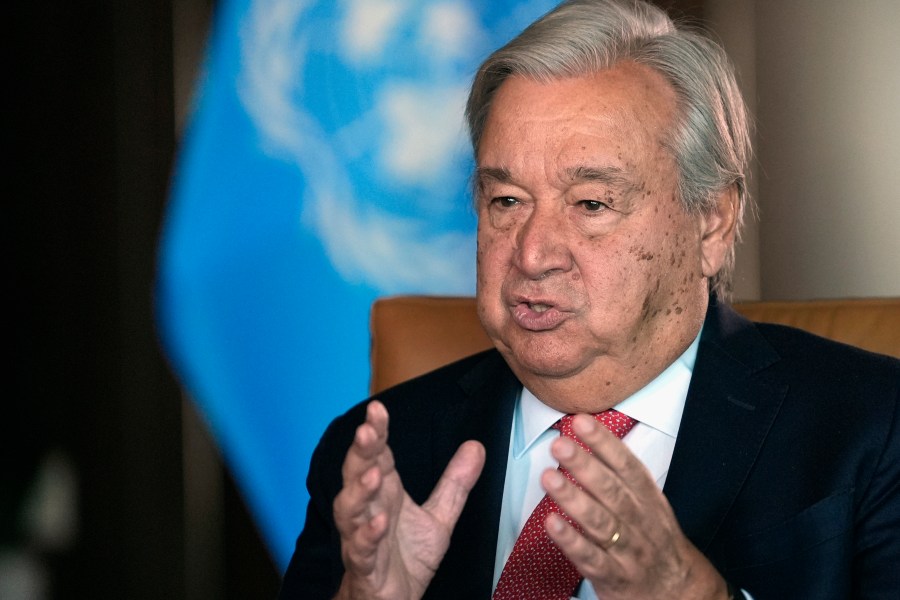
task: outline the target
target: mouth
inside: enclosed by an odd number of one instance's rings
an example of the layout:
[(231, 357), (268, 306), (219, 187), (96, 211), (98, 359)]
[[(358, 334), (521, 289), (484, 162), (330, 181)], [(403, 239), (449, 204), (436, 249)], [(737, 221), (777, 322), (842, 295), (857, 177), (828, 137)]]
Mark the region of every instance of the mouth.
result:
[(534, 301), (526, 299), (520, 299), (510, 307), (513, 321), (522, 329), (538, 332), (554, 329), (565, 320), (565, 313), (560, 310), (559, 306), (547, 301)]
[(545, 312), (551, 308), (551, 305), (543, 303), (526, 303), (529, 309), (537, 313), (541, 313)]

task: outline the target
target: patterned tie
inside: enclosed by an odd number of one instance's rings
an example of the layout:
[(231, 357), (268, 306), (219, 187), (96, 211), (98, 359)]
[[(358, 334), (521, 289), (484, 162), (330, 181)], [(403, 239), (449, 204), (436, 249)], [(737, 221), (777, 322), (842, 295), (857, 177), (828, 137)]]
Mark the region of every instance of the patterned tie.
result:
[[(545, 495), (528, 518), (505, 565), (493, 596), (492, 600), (568, 600), (571, 596), (582, 577), (575, 567), (549, 537), (544, 526), (545, 519), (550, 512), (557, 512), (580, 531), (580, 527), (562, 511), (549, 495)], [(611, 409), (593, 416), (615, 435), (621, 439), (637, 424), (633, 418)], [(553, 426), (563, 435), (572, 439), (586, 450), (591, 452), (574, 434), (572, 427), (573, 415), (566, 415)], [(560, 465), (559, 469), (569, 480), (575, 482), (570, 473)]]

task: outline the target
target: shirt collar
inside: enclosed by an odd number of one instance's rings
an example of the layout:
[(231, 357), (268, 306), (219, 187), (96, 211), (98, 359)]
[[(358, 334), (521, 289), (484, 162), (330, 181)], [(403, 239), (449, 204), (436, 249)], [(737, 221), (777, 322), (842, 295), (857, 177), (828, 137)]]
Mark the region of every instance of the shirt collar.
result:
[[(613, 408), (673, 438), (677, 437), (685, 401), (699, 346), (700, 332), (685, 351), (651, 382)], [(528, 388), (523, 388), (514, 415), (514, 426), (513, 455), (519, 458), (557, 421), (565, 414), (554, 409), (541, 402)]]
[(565, 414), (558, 411), (543, 403), (527, 388), (523, 388), (514, 415), (514, 426), (513, 455), (519, 459), (545, 432)]

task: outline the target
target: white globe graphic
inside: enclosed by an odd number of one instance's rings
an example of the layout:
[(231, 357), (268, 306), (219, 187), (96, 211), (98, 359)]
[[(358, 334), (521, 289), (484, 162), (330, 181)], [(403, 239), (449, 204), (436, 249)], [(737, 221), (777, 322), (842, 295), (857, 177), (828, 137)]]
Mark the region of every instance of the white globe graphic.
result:
[(300, 0), (259, 0), (252, 2), (241, 33), (241, 70), (237, 81), (241, 101), (255, 128), (264, 151), (296, 165), (306, 182), (302, 200), (302, 223), (316, 234), (334, 268), (348, 281), (365, 283), (383, 294), (423, 289), (433, 293), (470, 293), (474, 289), (475, 221), (469, 190), (471, 159), (463, 118), (466, 93), (476, 66), (490, 51), (489, 34), (507, 28), (511, 33), (539, 12), (532, 2), (514, 11), (501, 5), (492, 17), (489, 1), (476, 8), (464, 1), (358, 0), (307, 2)]

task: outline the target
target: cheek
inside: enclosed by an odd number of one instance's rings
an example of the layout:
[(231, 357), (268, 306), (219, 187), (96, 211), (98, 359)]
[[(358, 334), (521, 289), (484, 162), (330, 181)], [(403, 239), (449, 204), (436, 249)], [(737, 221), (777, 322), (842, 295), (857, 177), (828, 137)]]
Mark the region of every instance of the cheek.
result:
[(659, 233), (653, 259), (649, 261), (645, 273), (646, 287), (643, 305), (644, 311), (643, 318), (650, 319), (658, 316), (675, 317), (682, 314), (687, 302), (693, 297), (701, 275), (699, 271), (698, 241), (689, 228), (673, 229)]
[(479, 236), (479, 240), (477, 244), (476, 257), (476, 281), (477, 289), (479, 292), (484, 288), (488, 278), (485, 272), (487, 263), (485, 247)]
[(620, 320), (635, 304), (640, 305), (646, 280), (646, 262), (639, 259), (630, 249), (634, 245), (626, 238), (619, 243), (607, 243), (611, 240), (589, 242), (578, 244), (577, 257), (578, 268), (573, 275), (573, 289), (582, 289), (588, 296), (594, 318)]
[(476, 257), (477, 277), (477, 284), (479, 292), (485, 289), (490, 289), (492, 284), (496, 285), (505, 259), (503, 249), (502, 239), (479, 226), (477, 237)]
[(476, 254), (477, 262), (476, 300), (478, 314), (482, 324), (491, 339), (498, 340), (504, 326), (506, 317), (503, 307), (502, 298), (502, 283), (506, 269), (504, 261), (502, 248), (503, 244), (496, 238), (479, 230), (477, 241), (477, 249)]
[(677, 261), (672, 258), (681, 255), (681, 262), (684, 262), (683, 249), (672, 245), (668, 241), (671, 235), (662, 230), (646, 228), (639, 235), (632, 234), (625, 237), (616, 249), (610, 249), (604, 254), (606, 286), (612, 302), (642, 307), (643, 313), (659, 304), (658, 296), (671, 295), (675, 281), (679, 278)]

